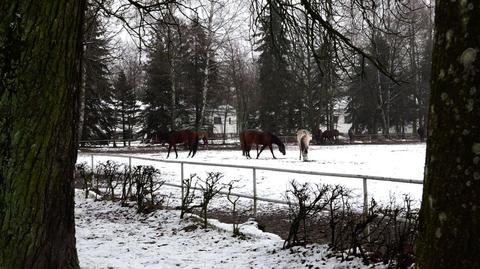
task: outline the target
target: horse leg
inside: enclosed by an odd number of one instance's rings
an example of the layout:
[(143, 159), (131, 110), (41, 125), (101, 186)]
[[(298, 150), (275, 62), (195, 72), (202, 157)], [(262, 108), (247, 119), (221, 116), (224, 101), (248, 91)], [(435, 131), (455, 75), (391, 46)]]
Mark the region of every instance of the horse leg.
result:
[(246, 145), (245, 152), (245, 156), (248, 158), (246, 159), (251, 159), (250, 153), (251, 147), (251, 145)]
[(300, 147), (300, 151), (299, 160), (301, 160), (302, 156), (302, 149), (300, 145), (299, 149)]
[(305, 147), (303, 151), (303, 161), (308, 161), (308, 147)]
[[(260, 152), (257, 151), (257, 159), (258, 159), (261, 153), (265, 148), (267, 145), (263, 145), (260, 150)], [(258, 146), (257, 144), (257, 148), (258, 150)]]
[(176, 156), (176, 160), (178, 157), (178, 153), (176, 148), (176, 144), (174, 144), (173, 146)]
[(192, 152), (192, 156), (191, 157), (193, 158), (197, 151), (199, 142), (198, 141), (197, 139), (196, 143), (195, 141), (191, 148)]
[[(269, 146), (271, 152), (274, 159), (277, 159), (274, 154), (273, 149), (271, 143)], [(261, 149), (263, 150), (263, 149), (265, 146)]]
[[(187, 158), (190, 157), (191, 153), (192, 155), (192, 150), (193, 146), (190, 142), (186, 142), (187, 147), (188, 145), (189, 152), (187, 156)], [(192, 156), (193, 158), (193, 155)]]
[(169, 156), (172, 146), (173, 145), (169, 144), (167, 156), (166, 158), (167, 158), (168, 160)]

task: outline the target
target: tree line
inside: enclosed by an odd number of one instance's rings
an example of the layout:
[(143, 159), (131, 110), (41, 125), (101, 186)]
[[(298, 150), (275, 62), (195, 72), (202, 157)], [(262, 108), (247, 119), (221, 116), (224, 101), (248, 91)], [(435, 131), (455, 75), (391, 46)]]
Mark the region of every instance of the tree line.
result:
[[(254, 31), (249, 45), (234, 38), (234, 30), (240, 23), (235, 19), (243, 10), (238, 7), (227, 6), (221, 1), (211, 0), (205, 2), (204, 11), (190, 18), (182, 17), (178, 7), (171, 5), (167, 7), (169, 11), (161, 20), (152, 21), (147, 33), (140, 37), (144, 39), (144, 61), (138, 59), (138, 52), (131, 50), (116, 59), (112, 56), (117, 48), (111, 46), (98, 12), (93, 12), (85, 36), (85, 96), (84, 125), (81, 140), (123, 138), (130, 139), (181, 128), (212, 130), (212, 122), (207, 112), (216, 109), (225, 110), (225, 117), (232, 107), (236, 112), (238, 129), (258, 128), (284, 134), (293, 134), (298, 128), (317, 129), (336, 129), (338, 125), (338, 107), (344, 110), (346, 121), (358, 133), (405, 133), (426, 126), (432, 43), (432, 8), (421, 1), (411, 1), (407, 4), (374, 2), (348, 7), (344, 1), (311, 4), (324, 14), (329, 24), (341, 26), (351, 41), (377, 61), (373, 62), (344, 46), (305, 12), (291, 11), (280, 1), (272, 1), (254, 16)], [(340, 13), (344, 14), (340, 19), (335, 16)]]

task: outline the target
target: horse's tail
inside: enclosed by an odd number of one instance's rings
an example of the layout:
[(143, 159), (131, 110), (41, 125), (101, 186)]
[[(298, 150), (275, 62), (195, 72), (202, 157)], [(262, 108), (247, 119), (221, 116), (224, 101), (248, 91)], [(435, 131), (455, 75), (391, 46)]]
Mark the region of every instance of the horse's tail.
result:
[(304, 161), (307, 161), (308, 159), (308, 152), (309, 144), (312, 139), (311, 133), (307, 132), (301, 137), (300, 142), (300, 151)]

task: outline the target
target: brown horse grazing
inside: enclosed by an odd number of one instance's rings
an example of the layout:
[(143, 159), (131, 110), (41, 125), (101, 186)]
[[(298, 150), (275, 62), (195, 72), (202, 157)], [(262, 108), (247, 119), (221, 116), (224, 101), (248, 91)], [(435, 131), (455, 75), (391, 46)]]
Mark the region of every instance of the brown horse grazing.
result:
[(180, 131), (175, 131), (171, 132), (169, 137), (168, 140), (168, 144), (169, 144), (167, 157), (168, 159), (172, 146), (173, 146), (176, 156), (177, 159), (178, 157), (178, 152), (177, 154), (176, 144), (180, 143), (184, 143), (188, 148), (190, 153), (186, 156), (190, 158), (190, 154), (192, 154), (191, 157), (193, 158), (198, 148), (198, 135), (196, 132), (189, 130), (182, 130)]
[(331, 144), (338, 143), (338, 141), (339, 131), (335, 129), (333, 130), (327, 130), (322, 133), (322, 142), (324, 143), (328, 140)]
[[(265, 132), (256, 130), (243, 130), (240, 134), (240, 141), (242, 149), (242, 154), (248, 158), (251, 158), (250, 153), (251, 148), (254, 143), (257, 147), (257, 160), (261, 153), (265, 148), (267, 146), (269, 146), (271, 152), (274, 159), (276, 158), (273, 152), (272, 143), (278, 146), (280, 152), (284, 155), (286, 155), (285, 146), (278, 137), (269, 132)], [(262, 145), (260, 151), (258, 151), (258, 145)]]

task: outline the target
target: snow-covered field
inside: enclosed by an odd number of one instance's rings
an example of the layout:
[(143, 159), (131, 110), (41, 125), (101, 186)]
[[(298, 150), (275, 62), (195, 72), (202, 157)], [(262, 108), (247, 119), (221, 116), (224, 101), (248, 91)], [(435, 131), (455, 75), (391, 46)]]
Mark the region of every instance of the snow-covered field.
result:
[[(116, 204), (108, 201), (96, 202), (92, 199), (85, 199), (82, 191), (76, 190), (76, 209), (77, 247), (82, 268), (385, 268), (384, 264), (376, 267), (363, 265), (357, 258), (343, 263), (338, 257), (331, 257), (325, 247), (320, 245), (311, 245), (306, 248), (296, 248), (292, 251), (282, 249), (283, 240), (275, 235), (261, 232), (256, 227), (256, 223), (252, 221), (242, 224), (241, 231), (247, 235), (247, 240), (231, 237), (231, 226), (214, 220), (209, 221), (215, 228), (211, 228), (207, 231), (198, 228), (191, 231), (187, 229), (199, 224), (192, 219), (180, 221), (178, 210), (159, 210), (147, 215), (137, 215), (134, 208), (123, 208)], [(401, 178), (422, 179), (425, 155), (425, 144), (405, 144), (403, 145), (356, 145), (334, 146), (312, 146), (309, 155), (311, 162), (299, 162), (297, 148), (293, 146), (287, 147), (287, 155), (283, 156), (276, 150), (277, 160), (272, 159), (270, 152), (264, 152), (259, 159), (246, 160), (239, 150), (200, 150), (195, 158), (187, 160), (185, 151), (181, 151), (177, 160), (279, 168)], [(333, 178), (264, 171), (258, 170), (257, 175), (258, 196), (277, 199), (282, 199), (291, 179), (303, 182), (341, 184), (355, 190), (361, 201), (362, 181), (358, 179), (342, 178)], [(185, 165), (185, 177), (194, 172), (203, 177), (208, 171), (218, 171), (225, 174), (225, 182), (235, 179), (240, 180), (236, 192), (252, 194), (252, 169), (244, 169), (191, 165)], [(420, 201), (422, 185), (369, 181), (368, 186), (369, 195), (380, 201), (386, 201), (390, 195), (398, 197), (405, 193)], [(180, 164), (137, 160), (133, 159), (132, 165), (153, 165), (161, 170), (162, 178), (170, 182), (180, 184)], [(166, 200), (171, 205), (178, 204), (180, 189), (164, 186), (162, 192), (170, 197)], [(128, 163), (128, 159), (103, 156), (94, 156), (95, 163), (111, 160), (121, 163)], [(147, 157), (162, 160), (167, 156), (164, 151), (153, 154), (131, 154), (138, 157)], [(229, 204), (224, 197), (218, 197), (211, 206), (215, 208), (228, 208)], [(92, 163), (90, 154), (79, 153), (78, 162)], [(251, 200), (241, 199), (243, 208), (251, 206)], [(265, 204), (259, 210), (272, 210), (272, 204)]]
[(283, 240), (274, 234), (264, 233), (257, 229), (255, 222), (250, 221), (241, 225), (240, 231), (246, 235), (246, 239), (232, 237), (231, 226), (211, 219), (212, 228), (205, 230), (197, 227), (198, 223), (191, 218), (186, 220), (179, 220), (179, 211), (159, 210), (147, 215), (137, 215), (134, 208), (121, 207), (109, 201), (95, 201), (90, 198), (85, 200), (83, 191), (76, 191), (76, 206), (75, 210), (77, 247), (81, 268), (234, 268), (320, 268), (324, 269), (371, 268), (386, 268), (386, 265), (370, 266), (363, 265), (359, 258), (352, 258), (342, 263), (340, 257), (330, 256), (324, 245), (311, 245), (306, 248), (297, 247), (290, 250), (282, 250)]
[[(267, 167), (348, 174), (376, 176), (422, 180), (423, 176), (425, 156), (425, 144), (398, 144), (394, 145), (352, 145), (330, 146), (311, 146), (309, 153), (310, 162), (298, 161), (299, 154), (297, 146), (287, 146), (287, 153), (284, 157), (275, 147), (274, 151), (277, 159), (273, 159), (271, 153), (266, 149), (258, 159), (245, 159), (240, 150), (210, 150), (200, 149), (194, 159), (186, 158), (187, 152), (179, 151), (178, 161), (193, 161), (205, 163), (213, 163)], [(289, 186), (289, 181), (294, 179), (300, 182), (335, 184), (340, 184), (352, 189), (357, 196), (358, 201), (362, 200), (363, 189), (363, 183), (361, 179), (317, 176), (257, 170), (257, 196), (274, 199), (284, 199), (285, 192)], [(194, 173), (202, 177), (208, 172), (221, 172), (225, 175), (224, 182), (239, 180), (236, 192), (249, 195), (253, 194), (252, 169), (227, 168), (221, 167), (192, 165), (184, 164), (184, 177)], [(416, 202), (421, 200), (422, 185), (376, 181), (368, 180), (368, 195), (380, 202), (386, 202), (390, 196), (396, 196), (398, 201), (403, 194), (409, 194)], [(132, 159), (132, 165), (152, 165), (161, 170), (162, 178), (172, 183), (180, 184), (180, 164), (148, 161)], [(128, 159), (108, 156), (94, 156), (94, 163), (103, 162), (111, 160), (121, 163), (128, 163)], [(166, 152), (162, 151), (154, 154), (128, 154), (132, 156), (154, 158), (161, 160), (166, 159)], [(78, 162), (84, 162), (91, 163), (91, 155), (79, 153)], [(178, 189), (166, 188), (174, 197), (178, 197), (180, 192)], [(170, 159), (175, 160), (171, 154)], [(225, 204), (220, 201), (219, 205)]]

